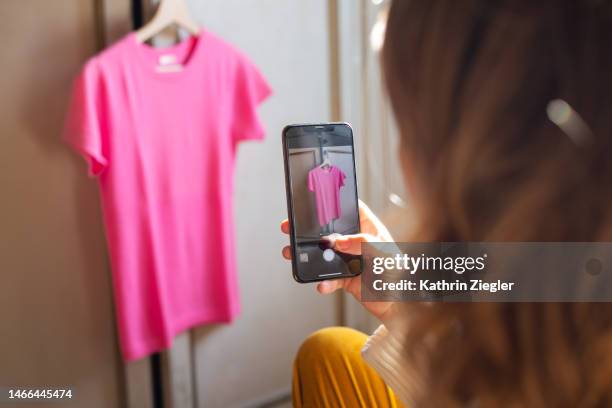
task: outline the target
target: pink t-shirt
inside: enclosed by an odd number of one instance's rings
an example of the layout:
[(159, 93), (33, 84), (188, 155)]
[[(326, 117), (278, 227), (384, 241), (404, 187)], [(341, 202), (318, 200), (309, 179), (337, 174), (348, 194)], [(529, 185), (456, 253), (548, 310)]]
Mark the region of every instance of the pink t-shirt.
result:
[(341, 214), (340, 189), (344, 185), (345, 175), (337, 166), (331, 166), (325, 170), (318, 166), (309, 171), (308, 178), (308, 186), (309, 190), (315, 193), (318, 219), (320, 226), (325, 226), (332, 220), (340, 218)]
[[(239, 311), (239, 299), (236, 278), (233, 208), (233, 179), (236, 148), (239, 141), (264, 138), (264, 132), (256, 112), (256, 106), (270, 94), (270, 88), (255, 66), (240, 52), (216, 36), (203, 30), (200, 34), (170, 48), (158, 49), (139, 43), (133, 33), (88, 61), (74, 85), (73, 96), (67, 119), (65, 138), (89, 162), (89, 174), (98, 177), (112, 269), (118, 328), (122, 352), (125, 360), (133, 360), (168, 347), (177, 333), (199, 324), (231, 321)], [(173, 59), (183, 63), (182, 71), (161, 73), (157, 69), (158, 63)]]

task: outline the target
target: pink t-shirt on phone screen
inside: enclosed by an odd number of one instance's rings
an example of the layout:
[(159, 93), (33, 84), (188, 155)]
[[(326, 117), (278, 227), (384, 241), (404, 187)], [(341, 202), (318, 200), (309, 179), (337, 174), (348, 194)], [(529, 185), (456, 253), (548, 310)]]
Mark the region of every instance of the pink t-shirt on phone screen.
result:
[(326, 225), (331, 221), (340, 218), (342, 214), (341, 209), (340, 192), (340, 188), (344, 186), (346, 175), (342, 170), (335, 166), (329, 166), (326, 170), (318, 166), (308, 172), (308, 187), (310, 191), (315, 193), (315, 198), (319, 223), (322, 227)]
[[(237, 144), (243, 140), (264, 138), (264, 131), (258, 119), (256, 106), (270, 94), (270, 88), (256, 67), (239, 51), (204, 29), (200, 34), (170, 48), (156, 49), (140, 43), (132, 33), (89, 61), (76, 81), (66, 125), (65, 139), (87, 159), (90, 174), (98, 178), (111, 262), (121, 349), (126, 360), (136, 359), (169, 346), (177, 333), (199, 324), (231, 321), (239, 311), (234, 241), (233, 198), (234, 163)], [(182, 69), (160, 72), (157, 65), (170, 62), (182, 63)]]

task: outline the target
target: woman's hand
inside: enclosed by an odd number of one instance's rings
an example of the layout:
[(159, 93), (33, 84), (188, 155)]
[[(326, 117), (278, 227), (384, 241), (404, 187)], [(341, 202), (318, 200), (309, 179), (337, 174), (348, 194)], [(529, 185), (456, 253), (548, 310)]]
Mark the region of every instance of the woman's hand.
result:
[[(385, 226), (367, 206), (360, 199), (359, 206), (361, 233), (352, 235), (338, 235), (334, 234), (333, 244), (336, 251), (357, 255), (361, 255), (361, 242), (392, 242), (393, 239)], [(343, 289), (354, 296), (371, 313), (383, 321), (387, 319), (391, 313), (393, 302), (361, 302), (361, 275), (355, 277), (321, 281), (317, 285), (317, 290), (322, 294), (329, 294), (334, 292), (339, 289)], [(290, 246), (285, 246), (282, 251), (283, 257), (289, 260), (291, 259), (291, 250)], [(289, 225), (288, 220), (281, 221), (281, 230), (288, 235), (289, 232)]]

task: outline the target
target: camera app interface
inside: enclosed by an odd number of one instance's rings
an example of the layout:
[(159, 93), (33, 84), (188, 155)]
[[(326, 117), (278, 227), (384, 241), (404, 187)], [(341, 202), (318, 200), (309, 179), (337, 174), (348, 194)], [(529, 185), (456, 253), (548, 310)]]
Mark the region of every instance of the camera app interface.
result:
[(361, 271), (361, 257), (338, 252), (333, 249), (333, 238), (339, 234), (354, 234), (359, 232), (359, 221), (352, 130), (347, 125), (327, 125), (323, 126), (303, 126), (290, 128), (286, 135), (286, 143), (292, 200), (294, 229), (296, 243), (295, 252), (298, 275), (304, 280), (317, 280), (357, 274)]

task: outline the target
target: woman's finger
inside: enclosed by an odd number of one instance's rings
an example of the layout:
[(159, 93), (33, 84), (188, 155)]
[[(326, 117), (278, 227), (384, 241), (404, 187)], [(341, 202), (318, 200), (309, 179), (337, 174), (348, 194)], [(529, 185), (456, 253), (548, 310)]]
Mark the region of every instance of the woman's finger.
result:
[(343, 279), (329, 280), (322, 281), (317, 284), (317, 289), (319, 293), (324, 294), (329, 294), (334, 292), (339, 289), (347, 289), (353, 280), (353, 278), (341, 278)]
[(342, 279), (337, 279), (339, 280), (328, 280), (320, 282), (317, 285), (317, 291), (322, 294), (329, 294), (334, 292), (342, 287)]
[(282, 250), (282, 254), (285, 259), (290, 260), (292, 259), (291, 253), (291, 249), (290, 246), (284, 246)]
[(281, 226), (281, 231), (286, 234), (290, 233), (289, 232), (289, 221), (286, 219), (284, 219), (281, 223), (280, 228)]

